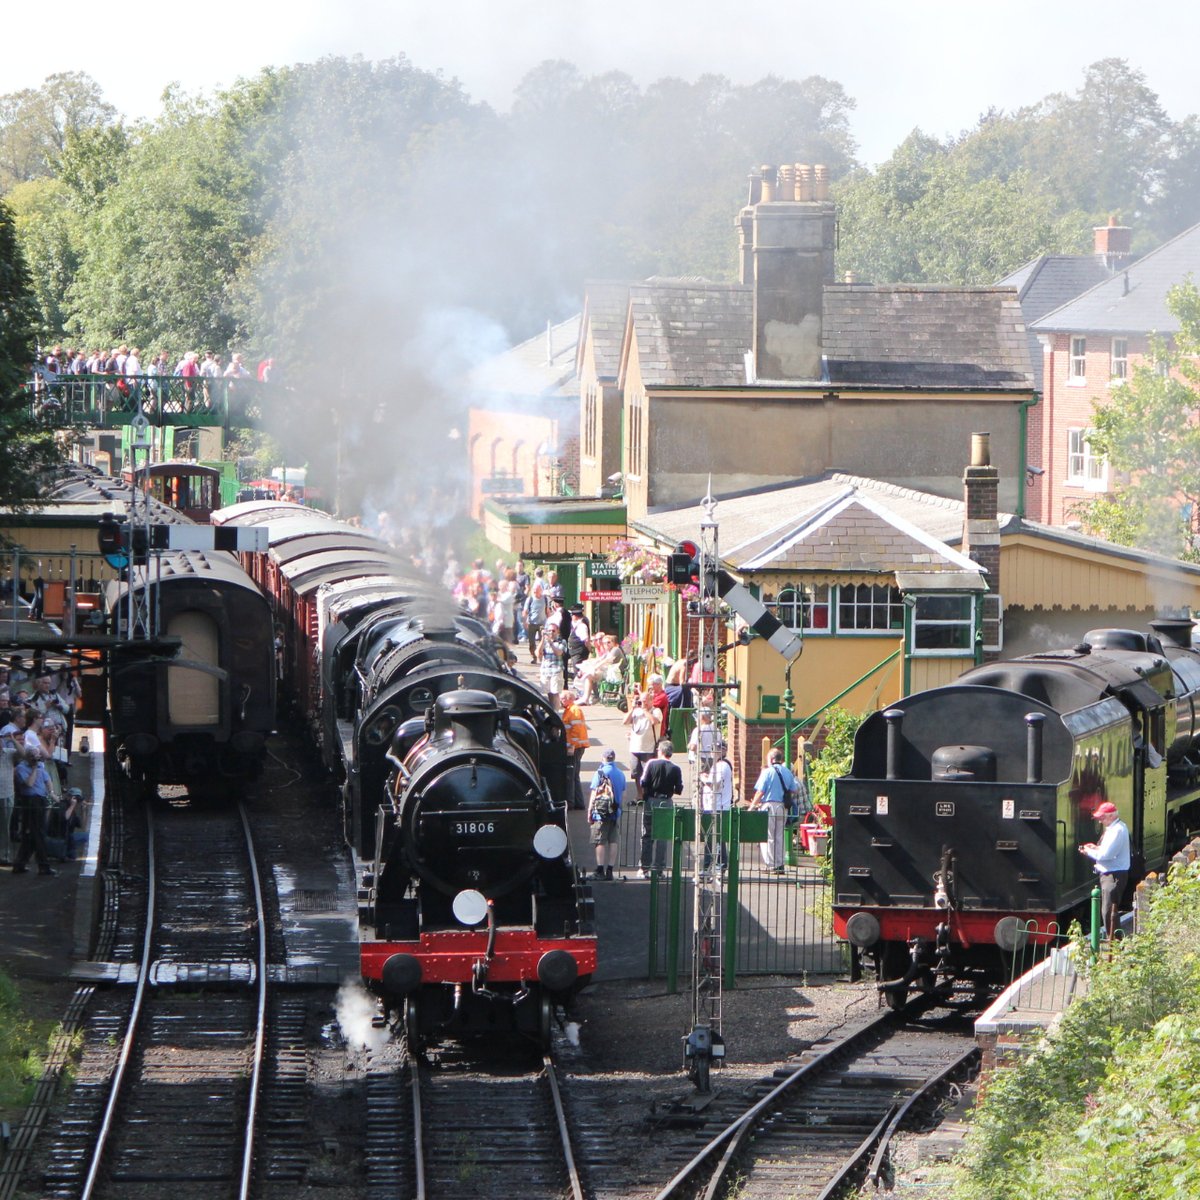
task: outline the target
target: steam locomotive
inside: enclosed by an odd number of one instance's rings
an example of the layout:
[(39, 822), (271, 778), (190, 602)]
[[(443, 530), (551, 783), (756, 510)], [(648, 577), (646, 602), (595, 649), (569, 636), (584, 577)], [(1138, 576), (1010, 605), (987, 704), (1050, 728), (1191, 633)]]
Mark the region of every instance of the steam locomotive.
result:
[(504, 649), (484, 624), (458, 610), (445, 592), (415, 573), (389, 546), (362, 531), (296, 505), (256, 500), (214, 512), (214, 525), (267, 525), (270, 551), (246, 564), (273, 604), (284, 686), (312, 729), (325, 763), (339, 782), (345, 831), (360, 880), (361, 971), (364, 980), (402, 1020), (411, 1040), (508, 1030), (546, 1040), (555, 1006), (566, 1005), (596, 969), (591, 893), (571, 861), (565, 815), (572, 774), (562, 721), (544, 695), (510, 671)]
[(1073, 649), (1038, 654), (970, 669), (955, 684), (909, 696), (891, 709), (870, 715), (857, 732), (851, 772), (835, 782), (833, 874), (835, 932), (849, 942), (856, 973), (869, 955), (889, 1003), (899, 1006), (911, 985), (932, 986), (973, 978), (980, 984), (1000, 977), (1006, 955), (1038, 936), (1063, 931), (1087, 906), (1095, 880), (1091, 862), (1077, 847), (1095, 838), (1094, 809), (1105, 800), (1115, 804), (1130, 831), (1134, 857), (1131, 885), (1142, 871), (1158, 869), (1200, 824), (1200, 653), (1191, 647), (1191, 621), (1153, 621), (1153, 634), (1121, 629), (1094, 629)]

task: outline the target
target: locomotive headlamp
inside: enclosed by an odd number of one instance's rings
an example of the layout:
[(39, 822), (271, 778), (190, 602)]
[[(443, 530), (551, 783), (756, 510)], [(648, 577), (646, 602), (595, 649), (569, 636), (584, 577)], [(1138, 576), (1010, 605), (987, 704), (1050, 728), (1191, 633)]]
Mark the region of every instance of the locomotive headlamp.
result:
[(452, 909), (455, 917), (461, 924), (471, 927), (479, 924), (487, 917), (488, 909), (488, 903), (486, 897), (478, 891), (473, 889), (465, 889), (457, 894), (452, 903)]
[(878, 919), (871, 913), (859, 912), (852, 915), (847, 922), (846, 929), (846, 936), (853, 945), (864, 949), (873, 945), (878, 941), (881, 929)]
[(535, 851), (540, 857), (550, 860), (559, 858), (566, 852), (568, 844), (567, 835), (563, 829), (556, 825), (547, 824), (540, 827), (536, 832), (533, 839), (533, 846)]

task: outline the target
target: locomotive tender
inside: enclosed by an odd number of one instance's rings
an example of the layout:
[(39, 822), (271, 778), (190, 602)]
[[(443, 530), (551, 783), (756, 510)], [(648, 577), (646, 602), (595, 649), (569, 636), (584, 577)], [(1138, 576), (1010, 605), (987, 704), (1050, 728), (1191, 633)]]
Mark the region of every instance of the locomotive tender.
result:
[(387, 544), (358, 529), (293, 504), (256, 500), (215, 512), (214, 524), (268, 526), (269, 551), (246, 564), (270, 598), (280, 634), (283, 683), (315, 735), (324, 763), (340, 784), (345, 833), (360, 881), (361, 977), (404, 1022), (410, 1037), (514, 1030), (545, 1040), (555, 1005), (564, 1005), (590, 978), (597, 962), (590, 893), (571, 860), (565, 816), (572, 774), (563, 725), (551, 702), (509, 669), (503, 649), (483, 623), (460, 612), (446, 591), (415, 573)]
[(850, 943), (856, 971), (869, 954), (890, 1004), (901, 1004), (912, 982), (998, 979), (1005, 955), (1039, 934), (1061, 933), (1085, 909), (1095, 882), (1092, 863), (1077, 847), (1095, 837), (1094, 809), (1105, 800), (1114, 803), (1130, 830), (1133, 853), (1130, 887), (1143, 871), (1159, 869), (1200, 823), (1200, 655), (1191, 645), (1191, 621), (1153, 621), (1154, 634), (1120, 629), (1093, 630), (1078, 647), (975, 667), (951, 685), (916, 694), (867, 718), (857, 732), (851, 772), (835, 782), (833, 874), (835, 932)]

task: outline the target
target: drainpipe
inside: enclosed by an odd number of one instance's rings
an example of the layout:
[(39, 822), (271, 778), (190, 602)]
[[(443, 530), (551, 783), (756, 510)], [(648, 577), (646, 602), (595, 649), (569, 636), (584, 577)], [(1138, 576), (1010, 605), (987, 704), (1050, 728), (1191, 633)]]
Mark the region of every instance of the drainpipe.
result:
[(1027, 440), (1028, 430), (1029, 410), (1040, 402), (1041, 394), (1035, 391), (1033, 397), (1019, 404), (1019, 445), (1017, 491), (1015, 515), (1020, 519), (1024, 519), (1026, 514), (1026, 504), (1025, 495), (1028, 482), (1027, 470), (1028, 466)]

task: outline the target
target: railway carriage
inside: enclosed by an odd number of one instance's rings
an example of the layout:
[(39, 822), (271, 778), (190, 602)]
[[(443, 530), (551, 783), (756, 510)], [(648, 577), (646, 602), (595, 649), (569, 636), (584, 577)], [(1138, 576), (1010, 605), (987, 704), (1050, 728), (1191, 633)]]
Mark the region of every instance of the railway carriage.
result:
[(834, 931), (849, 942), (856, 964), (869, 954), (891, 1002), (901, 1003), (911, 983), (1000, 976), (1004, 955), (1036, 935), (1062, 931), (1084, 911), (1095, 882), (1091, 862), (1077, 847), (1095, 838), (1094, 809), (1104, 801), (1115, 804), (1130, 830), (1136, 870), (1157, 869), (1200, 823), (1196, 711), (1200, 657), (1190, 646), (1190, 622), (1161, 622), (1154, 632), (1094, 630), (1076, 648), (968, 670), (956, 684), (907, 697), (887, 711), (870, 715), (857, 732), (851, 772), (835, 784)]

